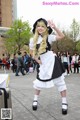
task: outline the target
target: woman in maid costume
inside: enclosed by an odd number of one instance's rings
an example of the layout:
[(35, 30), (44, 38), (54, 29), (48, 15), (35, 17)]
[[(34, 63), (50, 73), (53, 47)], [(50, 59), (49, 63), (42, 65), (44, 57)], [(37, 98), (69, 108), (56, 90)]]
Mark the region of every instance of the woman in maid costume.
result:
[[(56, 54), (53, 53), (53, 51), (51, 51), (51, 46), (52, 42), (57, 41), (55, 40), (60, 40), (64, 38), (64, 34), (59, 30), (51, 20), (47, 21), (45, 19), (41, 18), (39, 19), (34, 23), (33, 28), (33, 34), (34, 34), (33, 38), (30, 39), (30, 43), (29, 45), (30, 49), (30, 53), (35, 61), (39, 64), (39, 66), (37, 70), (37, 75), (36, 79), (33, 83), (33, 86), (35, 90), (34, 100), (33, 101), (32, 108), (33, 110), (37, 110), (38, 104), (38, 97), (40, 93), (41, 89), (46, 88), (50, 88), (54, 86), (55, 85), (56, 85), (61, 95), (62, 101), (62, 114), (67, 114), (67, 109), (69, 108), (67, 108), (68, 106), (66, 98), (66, 88), (67, 90), (66, 85), (64, 79), (64, 75), (65, 71), (62, 64), (59, 59), (56, 55)], [(51, 34), (54, 29), (56, 33), (56, 35), (52, 34)]]

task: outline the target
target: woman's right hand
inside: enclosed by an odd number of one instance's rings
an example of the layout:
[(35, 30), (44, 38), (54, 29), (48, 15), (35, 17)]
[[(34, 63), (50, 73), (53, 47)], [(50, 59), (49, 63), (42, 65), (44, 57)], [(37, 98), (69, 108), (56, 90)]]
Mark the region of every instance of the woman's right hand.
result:
[(41, 60), (40, 60), (36, 57), (34, 57), (34, 59), (38, 64), (42, 64)]
[(48, 21), (48, 26), (49, 26), (53, 29), (55, 29), (56, 26), (55, 25), (53, 22), (53, 20), (48, 20), (47, 23)]

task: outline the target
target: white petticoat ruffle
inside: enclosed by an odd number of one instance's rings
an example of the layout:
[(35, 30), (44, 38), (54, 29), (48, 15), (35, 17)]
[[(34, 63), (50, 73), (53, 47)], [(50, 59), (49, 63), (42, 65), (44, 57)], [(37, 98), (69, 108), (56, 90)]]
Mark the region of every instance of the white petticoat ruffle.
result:
[(54, 85), (53, 81), (52, 80), (47, 82), (43, 82), (38, 80), (37, 78), (34, 82), (33, 80), (33, 87), (36, 89), (49, 88), (53, 87)]
[(54, 87), (54, 85), (61, 81), (64, 81), (64, 77), (65, 79), (64, 74), (61, 74), (63, 75), (59, 77), (50, 81), (44, 82), (40, 81), (37, 79), (33, 81), (33, 86), (35, 89), (39, 89), (40, 90), (44, 88), (50, 88)]

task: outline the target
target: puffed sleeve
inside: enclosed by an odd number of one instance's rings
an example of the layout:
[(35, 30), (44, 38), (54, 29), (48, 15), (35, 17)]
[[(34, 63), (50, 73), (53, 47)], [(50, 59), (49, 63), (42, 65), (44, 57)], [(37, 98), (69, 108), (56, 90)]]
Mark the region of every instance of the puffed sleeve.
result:
[(33, 49), (33, 38), (31, 38), (29, 42), (29, 47), (32, 51)]
[(52, 34), (48, 36), (48, 41), (50, 44), (55, 41), (56, 41), (56, 35), (52, 35)]

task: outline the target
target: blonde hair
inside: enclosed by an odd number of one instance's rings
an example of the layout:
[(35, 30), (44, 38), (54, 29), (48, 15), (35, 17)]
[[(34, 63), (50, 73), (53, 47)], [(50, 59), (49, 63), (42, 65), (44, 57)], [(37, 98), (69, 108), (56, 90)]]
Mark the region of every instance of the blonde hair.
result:
[(39, 23), (43, 22), (42, 23), (43, 26), (44, 24), (46, 31), (43, 33), (42, 38), (43, 36), (42, 41), (40, 44), (40, 46), (38, 50), (36, 48), (37, 43), (39, 35), (38, 31), (37, 30), (37, 25), (36, 28), (35, 33), (33, 38), (34, 44), (33, 53), (33, 57), (37, 55), (38, 56), (43, 53), (46, 52), (47, 42), (46, 42), (48, 35), (48, 30), (46, 26), (43, 21), (40, 21)]

